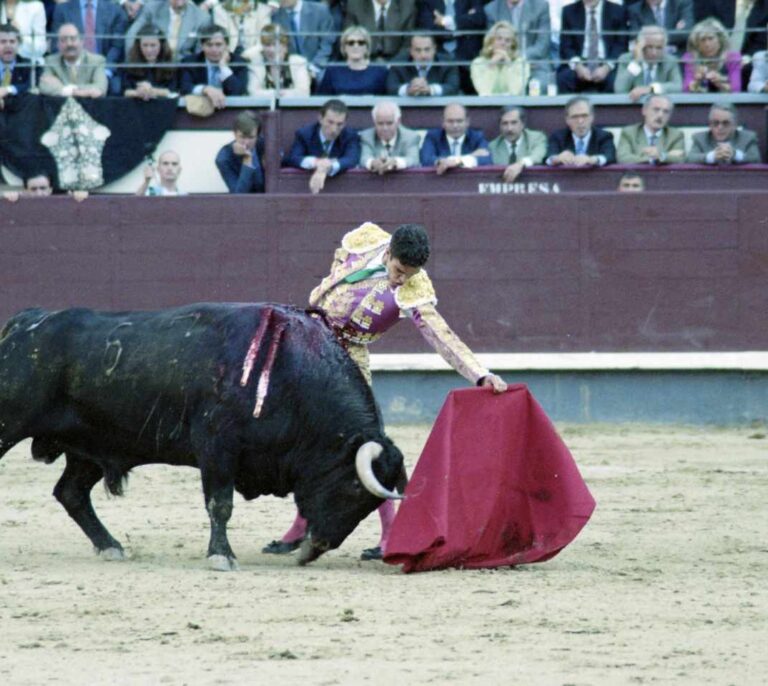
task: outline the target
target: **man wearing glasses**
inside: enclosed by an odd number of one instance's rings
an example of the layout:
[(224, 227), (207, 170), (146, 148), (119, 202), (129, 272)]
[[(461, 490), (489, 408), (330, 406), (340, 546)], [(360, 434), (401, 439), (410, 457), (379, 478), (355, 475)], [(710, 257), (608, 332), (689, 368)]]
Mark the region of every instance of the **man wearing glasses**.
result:
[(689, 163), (718, 165), (760, 163), (761, 159), (756, 134), (751, 131), (739, 128), (735, 106), (729, 103), (715, 103), (710, 109), (708, 121), (710, 130), (693, 135), (692, 146), (687, 159)]

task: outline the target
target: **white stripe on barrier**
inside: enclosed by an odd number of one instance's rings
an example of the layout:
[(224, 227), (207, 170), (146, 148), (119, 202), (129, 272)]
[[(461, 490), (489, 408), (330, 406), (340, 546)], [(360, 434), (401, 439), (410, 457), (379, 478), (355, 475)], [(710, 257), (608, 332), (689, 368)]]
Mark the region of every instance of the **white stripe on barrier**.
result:
[[(560, 370), (564, 371), (603, 370), (611, 371), (632, 370), (642, 371), (653, 370), (723, 370), (768, 371), (768, 352), (758, 351), (736, 351), (732, 352), (681, 352), (659, 353), (635, 352), (618, 353), (610, 352), (566, 353), (493, 353), (476, 355), (483, 365), (494, 371), (539, 371)], [(443, 371), (451, 368), (438, 354), (371, 354), (371, 370), (380, 372), (425, 371)]]

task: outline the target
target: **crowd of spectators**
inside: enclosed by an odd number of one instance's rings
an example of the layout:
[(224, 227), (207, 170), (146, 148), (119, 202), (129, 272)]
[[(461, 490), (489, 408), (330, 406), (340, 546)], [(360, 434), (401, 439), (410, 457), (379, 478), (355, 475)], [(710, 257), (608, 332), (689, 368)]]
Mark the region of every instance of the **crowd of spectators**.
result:
[(506, 95), (596, 92), (640, 93), (645, 87), (656, 93), (766, 91), (766, 36), (768, 32), (768, 0), (463, 0), (201, 0), (0, 0), (0, 20), (4, 34), (14, 32), (18, 44), (15, 54), (20, 66), (27, 68), (23, 86), (57, 94), (88, 88), (91, 96), (126, 94), (144, 99), (197, 92), (209, 86), (226, 95), (259, 95), (277, 91), (283, 97), (311, 94)]

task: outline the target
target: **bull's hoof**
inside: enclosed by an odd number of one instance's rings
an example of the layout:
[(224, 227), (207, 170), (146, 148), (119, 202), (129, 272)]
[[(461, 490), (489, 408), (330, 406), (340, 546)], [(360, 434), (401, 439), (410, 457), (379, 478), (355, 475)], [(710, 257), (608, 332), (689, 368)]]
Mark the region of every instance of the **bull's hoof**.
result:
[(267, 545), (262, 549), (262, 553), (269, 554), (278, 554), (278, 555), (291, 553), (300, 547), (302, 539), (295, 540), (297, 541), (286, 542), (274, 540)]
[(235, 558), (231, 558), (224, 555), (217, 554), (209, 556), (208, 559), (209, 568), (214, 571), (219, 571), (226, 572), (239, 570), (239, 565)]
[(124, 551), (120, 548), (115, 547), (111, 547), (98, 551), (98, 554), (100, 558), (106, 561), (125, 561), (125, 555)]

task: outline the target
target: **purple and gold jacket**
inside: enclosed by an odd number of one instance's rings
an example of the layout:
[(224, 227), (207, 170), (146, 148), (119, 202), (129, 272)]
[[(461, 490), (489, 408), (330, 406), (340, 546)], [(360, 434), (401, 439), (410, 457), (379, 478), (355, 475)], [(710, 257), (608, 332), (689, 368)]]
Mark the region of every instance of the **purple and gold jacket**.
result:
[(345, 278), (364, 268), (385, 250), (392, 236), (373, 223), (367, 222), (345, 235), (340, 248), (336, 250), (330, 274), (310, 294), (309, 305), (323, 309), (330, 323), (341, 337), (352, 343), (366, 345), (376, 340), (401, 318), (409, 317), (432, 348), (437, 352), (460, 374), (472, 383), (476, 383), (489, 372), (451, 329), (436, 309), (437, 298), (427, 272), (422, 269), (398, 288), (391, 289), (385, 274), (370, 277), (355, 283), (346, 283)]

